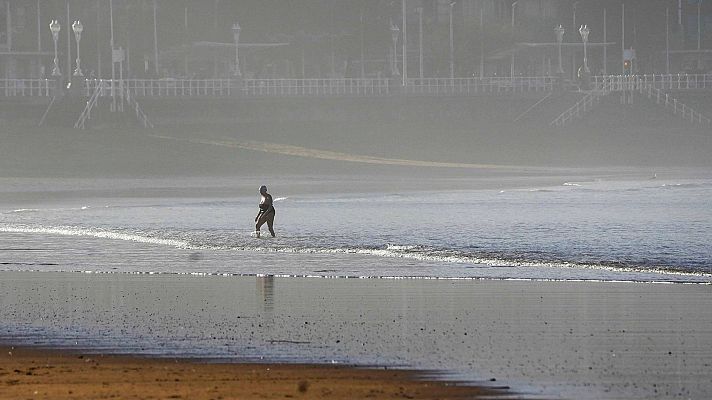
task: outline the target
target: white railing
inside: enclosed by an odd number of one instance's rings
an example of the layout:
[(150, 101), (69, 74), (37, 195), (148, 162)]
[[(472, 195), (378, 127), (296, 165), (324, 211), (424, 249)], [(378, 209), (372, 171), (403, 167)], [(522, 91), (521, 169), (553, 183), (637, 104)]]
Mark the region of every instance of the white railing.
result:
[(618, 87), (617, 91), (624, 90), (640, 90), (641, 87), (644, 88), (650, 87), (661, 90), (712, 90), (712, 74), (668, 74), (654, 75), (620, 75), (598, 76), (592, 78), (596, 86), (606, 78), (610, 79), (614, 87)]
[(47, 97), (52, 96), (55, 86), (55, 81), (51, 79), (0, 79), (0, 95), (3, 95), (7, 97), (16, 96), (38, 96)]
[[(93, 79), (85, 81), (83, 87), (86, 96), (90, 97), (102, 81), (107, 84), (101, 90), (101, 96), (110, 96), (112, 90), (122, 93), (124, 89), (136, 97), (221, 97), (244, 96), (248, 97), (281, 96), (287, 97), (302, 96), (376, 96), (399, 95), (464, 95), (472, 95), (506, 93), (551, 92), (559, 81), (555, 77), (487, 77), (483, 78), (412, 78), (407, 80), (405, 88), (401, 86), (399, 79), (247, 79), (243, 80), (223, 79), (127, 79), (119, 81)], [(650, 87), (661, 90), (712, 90), (712, 74), (672, 74), (668, 75), (609, 75), (592, 77), (593, 87), (600, 87), (605, 81), (612, 91), (637, 90)], [(57, 83), (52, 79), (2, 79), (0, 83), (0, 96), (53, 96)]]
[[(646, 81), (645, 76), (637, 75), (630, 76), (604, 76), (594, 80), (595, 88), (587, 92), (585, 96), (551, 122), (551, 125), (564, 126), (572, 122), (575, 118), (579, 118), (595, 106), (599, 102), (600, 98), (612, 92), (635, 91), (645, 95), (650, 99), (655, 99), (656, 103), (671, 110), (674, 115), (679, 115), (685, 121), (700, 125), (711, 125), (712, 121), (707, 117), (673, 97), (656, 86), (665, 82), (669, 84), (669, 79), (654, 79), (651, 74)], [(706, 80), (705, 75), (698, 75), (688, 81), (701, 84)], [(690, 87), (682, 90), (695, 90), (704, 88), (700, 86)], [(667, 86), (668, 90), (675, 90), (669, 86)], [(662, 77), (669, 78), (669, 74)]]
[(145, 128), (153, 128), (154, 126), (140, 106), (138, 102), (136, 101), (135, 96), (131, 94), (131, 92), (127, 86), (123, 88), (126, 90), (126, 94), (125, 98), (129, 106), (132, 107), (134, 112), (137, 119), (142, 125)]
[(246, 79), (244, 83), (243, 93), (247, 96), (283, 96), (287, 97), (294, 96), (382, 96), (390, 94), (389, 79)]
[(579, 100), (550, 123), (552, 125), (562, 127), (574, 121), (575, 118), (580, 118), (585, 114), (593, 109), (600, 101), (601, 97), (608, 95), (612, 90), (612, 76), (606, 76), (605, 79), (599, 81), (595, 81), (595, 88), (589, 91)]
[(556, 78), (550, 77), (489, 77), (487, 78), (424, 78), (408, 79), (405, 87), (400, 89), (405, 93), (410, 94), (437, 95), (469, 95), (499, 93), (547, 92), (553, 91), (556, 82)]
[(657, 104), (662, 106), (671, 110), (673, 114), (681, 116), (682, 120), (687, 121), (693, 124), (702, 125), (708, 125), (712, 124), (712, 120), (670, 95), (655, 87), (653, 83), (644, 84), (643, 82), (639, 82), (638, 87), (639, 92), (646, 95), (650, 99), (655, 99)]
[(679, 114), (684, 121), (688, 121), (694, 124), (703, 125), (708, 125), (712, 124), (712, 120), (693, 109), (685, 104), (674, 98), (670, 101), (669, 95), (665, 95), (665, 102), (659, 104), (663, 104), (666, 108), (672, 109), (674, 116)]
[(105, 88), (106, 84), (105, 82), (101, 82), (94, 90), (84, 109), (75, 123), (74, 126), (75, 129), (85, 129), (86, 120), (91, 119), (91, 113), (93, 109), (96, 105), (103, 89)]
[(85, 83), (85, 91), (88, 97), (101, 82), (108, 82), (107, 92), (102, 91), (102, 96), (111, 96), (111, 90), (115, 90), (119, 92), (123, 89), (134, 96), (139, 97), (228, 97), (236, 92), (237, 81), (226, 79), (128, 79), (121, 81), (116, 80), (112, 87), (111, 80), (98, 80), (87, 80)]

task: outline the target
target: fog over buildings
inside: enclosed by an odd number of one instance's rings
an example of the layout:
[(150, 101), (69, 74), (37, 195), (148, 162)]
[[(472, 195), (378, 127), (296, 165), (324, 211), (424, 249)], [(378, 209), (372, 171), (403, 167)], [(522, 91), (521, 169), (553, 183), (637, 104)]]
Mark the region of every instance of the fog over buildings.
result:
[[(392, 28), (396, 29), (399, 70), (403, 69), (403, 37), (407, 38), (407, 64), (405, 69), (409, 77), (421, 77), (420, 58), (422, 49), (422, 77), (450, 77), (450, 11), (452, 15), (453, 72), (456, 77), (487, 76), (539, 76), (556, 74), (557, 65), (556, 37), (553, 28), (561, 24), (564, 29), (564, 69), (573, 79), (576, 70), (572, 65), (580, 66), (583, 51), (578, 30), (584, 24), (590, 28), (589, 60), (592, 73), (622, 73), (622, 13), (625, 6), (625, 48), (635, 50), (634, 73), (701, 72), (710, 68), (708, 50), (712, 42), (712, 32), (705, 28), (712, 23), (712, 4), (694, 0), (582, 1), (560, 0), (405, 0), (365, 0), (343, 1), (313, 0), (286, 1), (270, 0), (223, 1), (113, 0), (0, 0), (0, 78), (29, 78), (47, 76), (52, 67), (53, 45), (48, 23), (53, 19), (59, 21), (58, 53), (62, 70), (74, 69), (75, 45), (70, 24), (79, 19), (84, 27), (80, 44), (83, 69), (94, 77), (108, 77), (110, 72), (111, 6), (113, 5), (114, 46), (126, 50), (122, 71), (126, 77), (193, 77), (210, 78), (227, 77), (234, 73), (234, 23), (240, 26), (241, 68), (246, 78), (318, 78), (387, 76), (393, 73), (389, 63), (393, 53)], [(607, 46), (604, 66), (604, 33)], [(672, 54), (669, 67), (666, 56)], [(422, 12), (422, 46), (420, 40)]]
[[(39, 167), (36, 173), (218, 173), (248, 172), (260, 153), (274, 157), (267, 167), (278, 171), (323, 169), (309, 162), (327, 159), (329, 170), (349, 171), (353, 164), (386, 167), (394, 160), (424, 161), (431, 170), (463, 171), (446, 163), (564, 166), (709, 164), (712, 67), (712, 2), (691, 0), (583, 1), (559, 0), (294, 0), (195, 1), (169, 0), (0, 0), (0, 120), (13, 122), (9, 137), (18, 142), (3, 149), (10, 159), (25, 157), (38, 162), (6, 165), (20, 175)], [(77, 135), (79, 131), (113, 132), (109, 140), (125, 140), (119, 150), (91, 135), (97, 143), (82, 142)], [(87, 159), (77, 159), (68, 143), (86, 147)], [(60, 167), (50, 165), (46, 156), (61, 149), (67, 150), (54, 158)], [(220, 158), (211, 153), (210, 147), (220, 147)], [(112, 148), (107, 158), (97, 157), (107, 148)], [(185, 141), (202, 144), (186, 148)], [(50, 145), (61, 137), (61, 146)]]

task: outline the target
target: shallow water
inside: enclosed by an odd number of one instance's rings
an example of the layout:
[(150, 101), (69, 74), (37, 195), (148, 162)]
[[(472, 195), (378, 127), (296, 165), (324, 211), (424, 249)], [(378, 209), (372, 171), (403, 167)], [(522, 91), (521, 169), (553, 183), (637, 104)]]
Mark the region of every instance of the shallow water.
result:
[[(711, 283), (712, 274), (712, 179), (561, 180), (548, 184), (496, 184), (460, 179), (457, 191), (417, 191), (395, 188), (377, 191), (355, 179), (339, 182), (314, 179), (270, 181), (277, 211), (277, 238), (253, 238), (251, 224), (257, 210), (256, 179), (75, 180), (50, 181), (4, 178), (0, 187), (0, 271), (80, 271), (92, 274), (45, 274), (0, 272), (0, 340), (108, 352), (225, 359), (372, 364), (445, 370), (469, 381), (493, 379), (535, 396), (575, 398), (703, 398), (712, 384), (701, 372), (709, 368), (709, 293), (707, 285), (647, 285), (634, 282)], [(394, 278), (388, 279), (281, 279), (274, 276)], [(603, 281), (607, 283), (488, 281), (503, 280)], [(174, 274), (227, 275), (232, 277), (181, 277)], [(124, 274), (162, 274), (158, 278)]]
[[(36, 270), (168, 273), (265, 274), (326, 276), (468, 278), (712, 282), (712, 180), (701, 179), (648, 180), (561, 182), (553, 186), (497, 189), (420, 192), (404, 191), (314, 195), (292, 194), (274, 186), (277, 238), (255, 238), (251, 235), (257, 197), (196, 195), (144, 193), (140, 196), (113, 195), (102, 182), (102, 196), (70, 197), (62, 200), (0, 206), (0, 262), (5, 270)], [(36, 186), (18, 183), (15, 192), (39, 190)], [(296, 253), (311, 261), (294, 263), (285, 259)], [(92, 182), (83, 183), (82, 191), (92, 190)]]

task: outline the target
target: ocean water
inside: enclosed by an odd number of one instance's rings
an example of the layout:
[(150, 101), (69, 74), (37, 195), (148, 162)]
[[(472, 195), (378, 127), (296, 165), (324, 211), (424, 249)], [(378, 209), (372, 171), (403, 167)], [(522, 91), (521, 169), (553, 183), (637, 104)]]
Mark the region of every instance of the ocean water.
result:
[[(445, 372), (449, 378), (506, 385), (533, 398), (709, 398), (710, 300), (712, 277), (712, 179), (547, 180), (550, 184), (484, 185), (461, 180), (456, 191), (375, 190), (389, 185), (362, 185), (355, 179), (323, 184), (321, 179), (267, 180), (275, 200), (277, 239), (251, 236), (258, 200), (257, 188), (265, 179), (215, 180), (178, 179), (53, 181), (0, 178), (0, 271), (59, 271), (71, 273), (0, 273), (0, 341), (94, 352), (232, 360), (383, 365)], [(382, 279), (293, 279), (299, 277), (345, 277)], [(659, 282), (680, 284), (642, 284), (630, 282)]]
[[(288, 189), (272, 188), (275, 199), (277, 239), (251, 236), (258, 195), (233, 197), (174, 193), (170, 195), (114, 196), (105, 187), (101, 196), (68, 195), (64, 200), (33, 202), (29, 205), (6, 201), (0, 207), (0, 270), (22, 270), (251, 275), (454, 278), (692, 282), (712, 282), (712, 179), (638, 180), (562, 182), (548, 186), (520, 188), (418, 192), (407, 191), (291, 194)], [(38, 187), (17, 183), (13, 193), (39, 191)]]

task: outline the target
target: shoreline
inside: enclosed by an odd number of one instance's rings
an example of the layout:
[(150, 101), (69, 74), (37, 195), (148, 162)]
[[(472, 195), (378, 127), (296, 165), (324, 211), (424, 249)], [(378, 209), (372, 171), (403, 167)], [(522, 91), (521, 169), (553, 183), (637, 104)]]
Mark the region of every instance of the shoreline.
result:
[[(691, 281), (657, 280), (573, 278), (526, 278), (463, 276), (383, 275), (334, 275), (262, 273), (201, 272), (134, 271), (68, 270), (0, 269), (0, 273), (79, 274), (100, 276), (104, 275), (153, 276), (199, 277), (234, 278), (304, 279), (343, 280), (403, 280), (428, 281), (503, 282), (560, 283), (640, 284), (659, 285), (689, 285), (712, 286), (712, 281)], [(712, 274), (687, 272), (650, 270), (654, 273), (664, 275), (708, 278), (712, 278)], [(300, 255), (303, 253), (294, 253), (288, 252), (284, 254)], [(369, 254), (364, 257), (377, 257)]]
[[(387, 244), (377, 248), (341, 246), (336, 248), (304, 247), (291, 247), (271, 238), (261, 248), (259, 242), (251, 247), (247, 245), (213, 248), (189, 242), (179, 237), (156, 237), (117, 230), (87, 229), (60, 226), (47, 228), (18, 225), (9, 225), (0, 227), (8, 257), (0, 262), (0, 271), (15, 272), (47, 272), (107, 275), (123, 273), (133, 275), (256, 277), (263, 276), (283, 278), (416, 279), (422, 280), (465, 281), (488, 280), (538, 282), (595, 282), (688, 283), (712, 284), (712, 273), (692, 269), (687, 271), (672, 267), (628, 266), (541, 260), (523, 260), (479, 257), (466, 254), (452, 254), (444, 256), (434, 253), (411, 251)], [(121, 264), (109, 263), (94, 249), (105, 249), (122, 260)], [(57, 256), (84, 248), (81, 258)], [(405, 262), (414, 267), (408, 271), (401, 268)], [(246, 236), (252, 233), (245, 230), (236, 234)], [(332, 267), (324, 268), (324, 263), (332, 263)], [(49, 248), (46, 240), (53, 242)], [(146, 252), (154, 255), (146, 258)]]
[(208, 363), (187, 359), (161, 359), (144, 357), (89, 354), (51, 349), (11, 346), (0, 343), (0, 399), (12, 399), (30, 396), (49, 397), (55, 399), (133, 398), (210, 399), (220, 398), (261, 399), (279, 399), (296, 397), (304, 399), (348, 398), (391, 399), (402, 398), (419, 399), (494, 398), (505, 395), (512, 398), (506, 387), (498, 388), (459, 384), (429, 378), (420, 371), (367, 368), (337, 365), (229, 363)]

